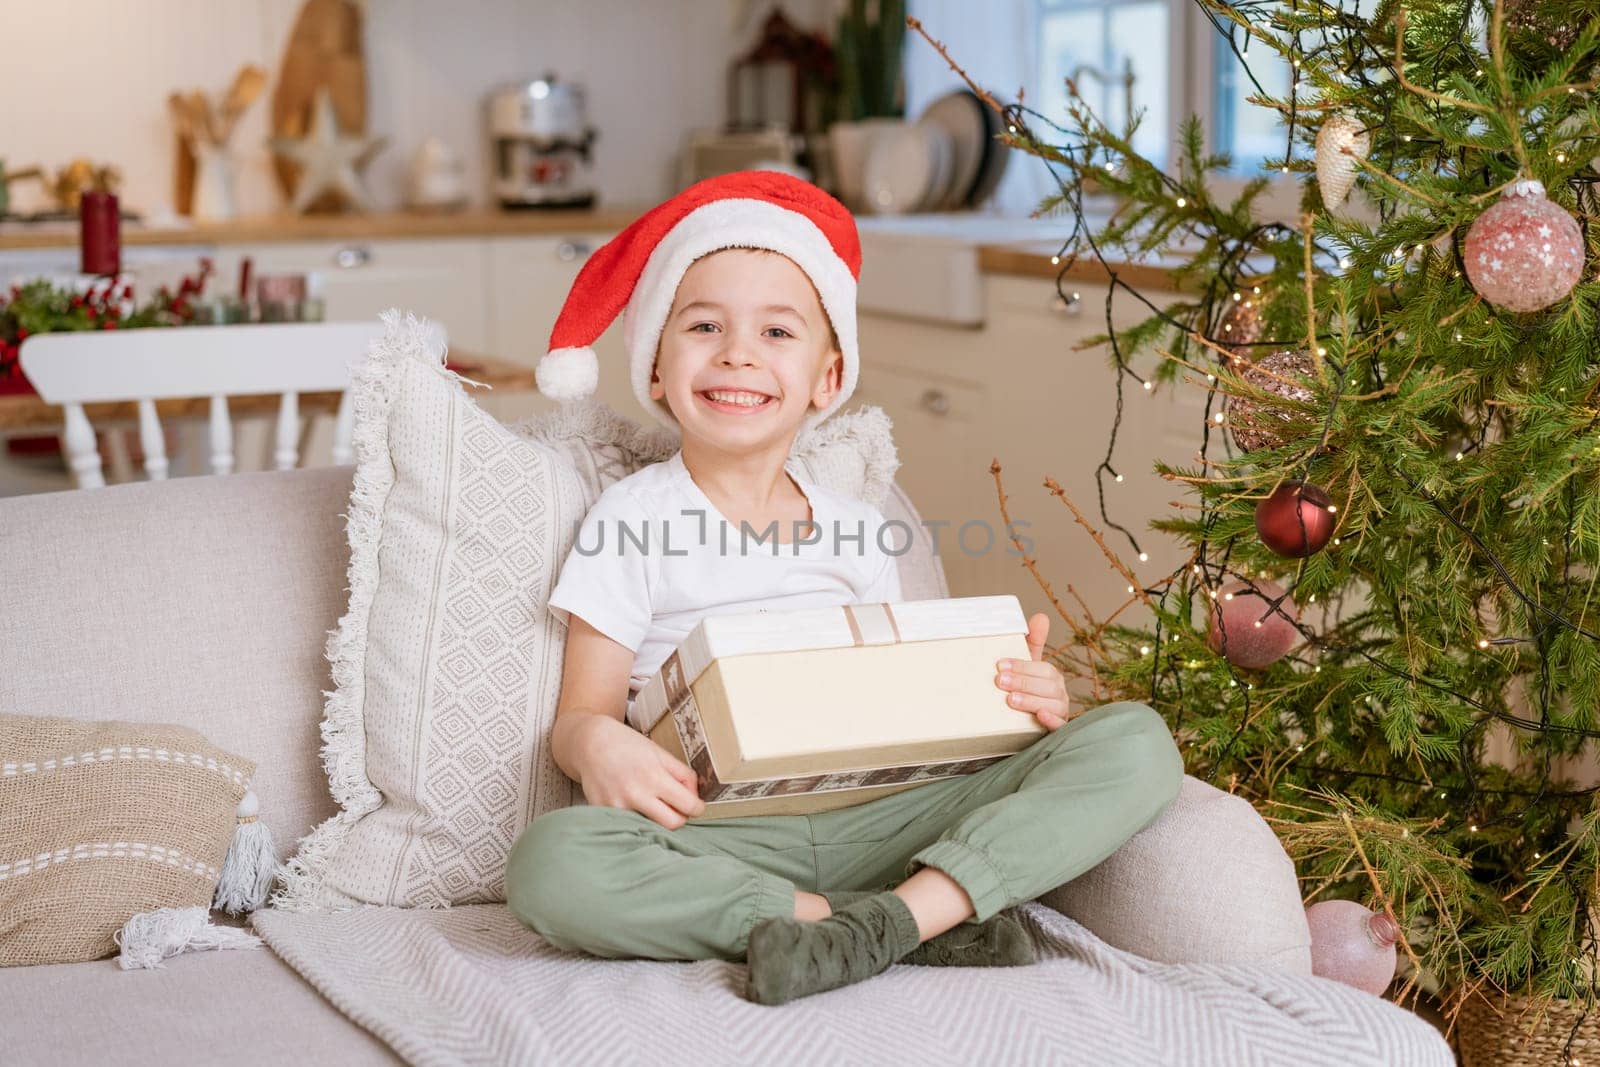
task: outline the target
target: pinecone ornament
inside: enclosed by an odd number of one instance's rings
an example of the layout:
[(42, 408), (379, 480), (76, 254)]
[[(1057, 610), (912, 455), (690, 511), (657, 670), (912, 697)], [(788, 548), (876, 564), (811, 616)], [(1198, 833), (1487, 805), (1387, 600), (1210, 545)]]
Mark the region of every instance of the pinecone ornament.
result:
[(1318, 132), (1315, 142), (1315, 157), (1319, 188), (1326, 209), (1331, 212), (1337, 209), (1344, 201), (1352, 188), (1359, 168), (1357, 160), (1365, 161), (1370, 150), (1370, 137), (1359, 121), (1347, 115), (1335, 114), (1326, 119)]

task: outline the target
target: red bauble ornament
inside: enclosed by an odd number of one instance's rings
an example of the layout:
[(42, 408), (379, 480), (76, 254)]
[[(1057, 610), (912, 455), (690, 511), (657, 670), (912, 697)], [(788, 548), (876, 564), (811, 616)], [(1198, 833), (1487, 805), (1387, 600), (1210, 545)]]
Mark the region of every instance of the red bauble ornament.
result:
[(1398, 925), (1388, 915), (1375, 913), (1355, 902), (1346, 900), (1326, 900), (1312, 905), (1305, 911), (1311, 935), (1312, 966), (1314, 975), (1335, 980), (1376, 995), (1382, 995), (1394, 976), (1398, 960), (1396, 945), (1399, 937)]
[(1244, 582), (1231, 583), (1220, 590), (1211, 607), (1207, 643), (1212, 650), (1225, 656), (1234, 666), (1246, 669), (1263, 669), (1280, 659), (1300, 641), (1300, 634), (1294, 623), (1298, 620), (1298, 606), (1286, 596), (1274, 611), (1272, 605), (1284, 592), (1273, 582), (1261, 580), (1254, 583), (1255, 592)]
[(1324, 489), (1310, 483), (1297, 481), (1283, 483), (1266, 498), (1260, 501), (1255, 510), (1255, 526), (1262, 543), (1277, 555), (1288, 558), (1305, 558), (1323, 549), (1332, 537), (1336, 524), (1336, 509)]
[(1567, 298), (1580, 277), (1584, 261), (1584, 246), (1579, 225), (1570, 213), (1546, 198), (1543, 185), (1535, 179), (1522, 179), (1512, 183), (1500, 200), (1483, 212), (1469, 227), (1463, 250), (1464, 267), (1475, 290), (1493, 305), (1515, 312), (1537, 311)]

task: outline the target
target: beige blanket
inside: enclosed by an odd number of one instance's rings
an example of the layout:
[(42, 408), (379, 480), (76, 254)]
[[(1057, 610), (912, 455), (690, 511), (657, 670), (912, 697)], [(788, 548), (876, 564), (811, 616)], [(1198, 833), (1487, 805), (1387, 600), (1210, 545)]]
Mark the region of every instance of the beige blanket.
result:
[(1326, 980), (1288, 975), (1258, 967), (1156, 964), (1108, 947), (1071, 919), (1035, 901), (1016, 909), (1041, 946), (1041, 962), (1020, 968), (933, 968), (899, 964), (866, 982), (769, 1008), (743, 999), (744, 965), (719, 961), (686, 963), (603, 959), (558, 950), (521, 925), (503, 905), (472, 905), (443, 910), (364, 909), (328, 914), (257, 911), (253, 923), (271, 947), (349, 1017), (384, 1040), (409, 1062), (423, 1065), (649, 1063), (727, 1064), (978, 1063), (1208, 1067), (1253, 1065), (1454, 1067), (1450, 1049), (1432, 1025), (1386, 1001)]

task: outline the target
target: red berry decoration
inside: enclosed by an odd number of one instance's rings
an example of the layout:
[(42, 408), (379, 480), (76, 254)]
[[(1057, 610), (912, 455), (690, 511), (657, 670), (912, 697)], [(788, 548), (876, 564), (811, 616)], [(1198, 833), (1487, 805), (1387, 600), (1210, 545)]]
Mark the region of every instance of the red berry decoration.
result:
[(1255, 512), (1255, 525), (1259, 538), (1268, 549), (1284, 558), (1304, 558), (1322, 550), (1332, 537), (1336, 524), (1336, 509), (1323, 489), (1307, 481), (1283, 482), (1269, 496), (1258, 503)]
[(1491, 304), (1515, 312), (1537, 311), (1567, 298), (1579, 279), (1584, 261), (1584, 246), (1579, 225), (1570, 213), (1546, 198), (1542, 182), (1526, 177), (1512, 183), (1499, 200), (1474, 220), (1466, 236), (1462, 258), (1473, 288)]
[[(1276, 584), (1269, 581), (1256, 581), (1254, 592), (1245, 582), (1235, 582), (1223, 587), (1211, 606), (1207, 643), (1212, 650), (1225, 656), (1233, 666), (1245, 669), (1261, 669), (1280, 659), (1300, 641), (1300, 634), (1294, 623), (1298, 621), (1298, 606)], [(1271, 604), (1283, 596), (1275, 611)]]

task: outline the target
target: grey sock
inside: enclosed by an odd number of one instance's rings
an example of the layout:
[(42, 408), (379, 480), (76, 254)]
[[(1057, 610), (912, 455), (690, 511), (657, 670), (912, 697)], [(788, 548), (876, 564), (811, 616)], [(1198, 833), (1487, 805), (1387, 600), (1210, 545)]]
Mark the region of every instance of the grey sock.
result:
[[(962, 923), (921, 943), (897, 961), (909, 965), (934, 966), (1017, 966), (1037, 962), (1037, 950), (1030, 932), (1013, 916), (1003, 910), (981, 924)], [(834, 910), (871, 895), (873, 891), (847, 890), (820, 891)]]
[(845, 906), (827, 918), (816, 921), (776, 918), (757, 923), (750, 933), (746, 954), (749, 971), (745, 995), (752, 1001), (772, 1005), (857, 982), (880, 973), (919, 944), (920, 934), (913, 914), (902, 899), (890, 891), (870, 894)]

